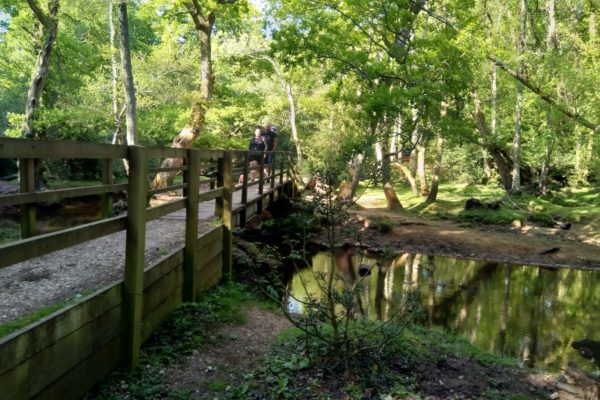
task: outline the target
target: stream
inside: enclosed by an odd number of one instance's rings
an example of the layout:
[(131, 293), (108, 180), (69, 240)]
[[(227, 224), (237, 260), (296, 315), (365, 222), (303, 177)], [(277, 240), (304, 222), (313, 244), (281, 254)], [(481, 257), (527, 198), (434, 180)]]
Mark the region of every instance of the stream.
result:
[[(480, 349), (516, 358), (525, 366), (542, 368), (555, 372), (571, 361), (587, 371), (596, 370), (589, 360), (582, 358), (571, 346), (572, 341), (587, 338), (599, 339), (600, 332), (600, 271), (569, 269), (554, 269), (531, 266), (503, 264), (418, 254), (406, 254), (387, 260), (367, 258), (352, 251), (338, 251), (334, 257), (334, 264), (340, 279), (338, 285), (363, 279), (365, 290), (361, 303), (363, 311), (369, 319), (386, 320), (395, 307), (410, 295), (421, 305), (420, 324), (441, 327), (454, 334), (466, 338)], [(312, 269), (305, 269), (295, 272), (291, 282), (290, 310), (302, 313), (302, 300), (306, 299), (308, 293), (319, 294), (314, 272), (327, 272), (332, 262), (331, 253), (321, 252), (312, 258)]]

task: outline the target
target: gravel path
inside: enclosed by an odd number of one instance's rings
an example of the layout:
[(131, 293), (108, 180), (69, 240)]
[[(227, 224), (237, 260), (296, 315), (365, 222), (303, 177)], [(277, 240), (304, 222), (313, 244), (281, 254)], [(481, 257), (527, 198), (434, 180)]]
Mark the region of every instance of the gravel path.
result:
[[(4, 268), (0, 269), (0, 324), (16, 319), (45, 306), (82, 296), (115, 282), (123, 278), (125, 254), (125, 230), (87, 242)], [(185, 221), (180, 217), (170, 214), (160, 219), (148, 222), (146, 226), (146, 265), (159, 259), (165, 254), (183, 244), (185, 239)], [(200, 221), (199, 232), (206, 232), (209, 227), (208, 221)]]

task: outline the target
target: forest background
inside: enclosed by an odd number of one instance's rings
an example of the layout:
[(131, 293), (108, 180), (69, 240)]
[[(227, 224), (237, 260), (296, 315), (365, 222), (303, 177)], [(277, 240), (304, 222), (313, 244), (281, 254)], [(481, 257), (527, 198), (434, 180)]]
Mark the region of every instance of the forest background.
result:
[[(600, 74), (597, 19), (600, 2), (596, 0), (378, 0), (273, 0), (254, 2), (243, 0), (127, 0), (0, 0), (0, 136), (188, 147), (245, 149), (256, 125), (272, 124), (279, 128), (280, 148), (295, 152), (304, 170), (321, 171), (328, 160), (337, 160), (336, 176), (357, 184), (360, 170), (378, 171), (375, 179), (382, 183), (409, 182), (414, 193), (435, 200), (439, 179), (456, 183), (493, 183), (512, 193), (524, 191), (543, 193), (551, 189), (597, 186), (600, 160), (596, 157), (600, 108), (595, 82)], [(48, 172), (90, 179), (98, 170), (82, 163), (68, 163)], [(127, 97), (127, 56), (131, 60), (133, 97)], [(126, 108), (133, 107), (134, 131), (126, 135)], [(15, 165), (3, 164), (0, 175), (10, 174)], [(37, 87), (40, 97), (32, 103), (32, 88)], [(127, 25), (118, 18), (125, 9)]]

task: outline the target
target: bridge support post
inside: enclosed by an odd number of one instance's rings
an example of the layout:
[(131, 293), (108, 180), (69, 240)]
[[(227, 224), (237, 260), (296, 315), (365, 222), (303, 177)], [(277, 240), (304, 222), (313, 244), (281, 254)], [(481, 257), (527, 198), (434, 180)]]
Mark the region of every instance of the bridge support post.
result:
[(197, 256), (198, 222), (199, 207), (198, 203), (199, 195), (199, 178), (200, 160), (198, 151), (193, 149), (187, 149), (187, 168), (184, 177), (187, 188), (183, 191), (186, 198), (186, 221), (183, 275), (183, 302), (191, 302), (195, 301), (196, 291), (196, 276), (195, 276)]
[(123, 291), (123, 350), (124, 363), (128, 368), (133, 369), (139, 364), (141, 343), (141, 331), (143, 296), (143, 272), (145, 261), (145, 231), (148, 184), (147, 152), (145, 148), (138, 146), (129, 146), (130, 171), (128, 189), (128, 204), (126, 242), (125, 273)]
[(276, 167), (277, 155), (274, 151), (271, 154), (271, 163), (269, 167), (270, 173), (270, 182), (269, 180), (270, 187), (269, 200), (269, 204), (271, 204), (275, 201), (275, 196), (274, 191), (275, 187)]
[(232, 276), (232, 238), (233, 218), (232, 207), (234, 186), (233, 184), (232, 153), (229, 151), (224, 151), (222, 157), (219, 161), (218, 167), (219, 171), (218, 175), (219, 179), (218, 185), (223, 187), (223, 195), (216, 199), (217, 209), (217, 214), (223, 221), (223, 235), (222, 268), (224, 275), (227, 280), (231, 280)]
[[(102, 165), (101, 174), (102, 184), (109, 185), (113, 183), (112, 179), (113, 173), (113, 159), (105, 159), (101, 161)], [(104, 218), (108, 218), (112, 216), (112, 206), (113, 202), (112, 195), (113, 194), (107, 193), (101, 195), (101, 216)]]
[[(19, 159), (19, 189), (20, 193), (33, 192), (35, 191), (35, 161), (31, 158), (24, 159)], [(35, 205), (23, 204), (18, 207), (20, 208), (21, 239), (29, 238), (36, 232), (36, 209)]]
[(239, 216), (239, 224), (242, 229), (246, 226), (247, 212), (246, 205), (247, 207), (248, 189), (248, 181), (249, 175), (248, 177), (249, 167), (249, 156), (248, 152), (244, 152), (243, 160), (242, 185), (241, 202), (243, 207), (240, 211)]

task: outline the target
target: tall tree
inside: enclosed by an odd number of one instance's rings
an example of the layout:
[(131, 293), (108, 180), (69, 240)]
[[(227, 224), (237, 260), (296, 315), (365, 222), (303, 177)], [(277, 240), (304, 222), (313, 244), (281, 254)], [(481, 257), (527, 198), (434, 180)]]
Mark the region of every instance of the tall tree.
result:
[(120, 0), (119, 7), (120, 43), (120, 51), (123, 82), (124, 86), (127, 130), (126, 141), (127, 145), (134, 145), (138, 144), (137, 133), (136, 102), (136, 98), (133, 74), (130, 49), (129, 26), (127, 12), (127, 4), (126, 0)]
[[(521, 176), (520, 172), (521, 166), (521, 138), (522, 122), (523, 100), (523, 86), (521, 82), (517, 82), (517, 94), (515, 110), (515, 125), (513, 141), (512, 155), (513, 161), (511, 191), (516, 192), (520, 191), (521, 187)], [(522, 60), (523, 54), (525, 50), (526, 30), (526, 14), (527, 12), (525, 0), (519, 0), (519, 33), (517, 41), (517, 55), (519, 59), (518, 75), (522, 76), (524, 72), (524, 64)]]
[[(186, 0), (182, 2), (193, 23), (198, 36), (200, 52), (200, 83), (193, 101), (191, 113), (187, 124), (173, 140), (171, 146), (175, 148), (187, 148), (192, 146), (204, 127), (206, 114), (210, 106), (213, 95), (215, 78), (213, 73), (212, 52), (212, 37), (217, 17), (224, 12), (226, 7), (230, 7), (236, 5), (244, 9), (248, 6), (244, 0), (218, 0), (208, 3), (202, 3), (197, 0)], [(159, 172), (152, 183), (152, 187), (162, 187), (172, 183), (176, 172)], [(182, 159), (169, 158), (163, 161), (162, 167), (179, 167), (184, 163)]]
[(32, 126), (35, 111), (40, 107), (40, 101), (49, 72), (50, 60), (58, 31), (58, 20), (59, 0), (49, 0), (47, 10), (43, 10), (38, 4), (36, 0), (26, 0), (29, 6), (38, 21), (40, 28), (40, 35), (39, 41), (36, 45), (39, 49), (37, 60), (32, 76), (28, 92), (22, 131), (22, 135), (27, 138), (33, 138), (37, 136)]

